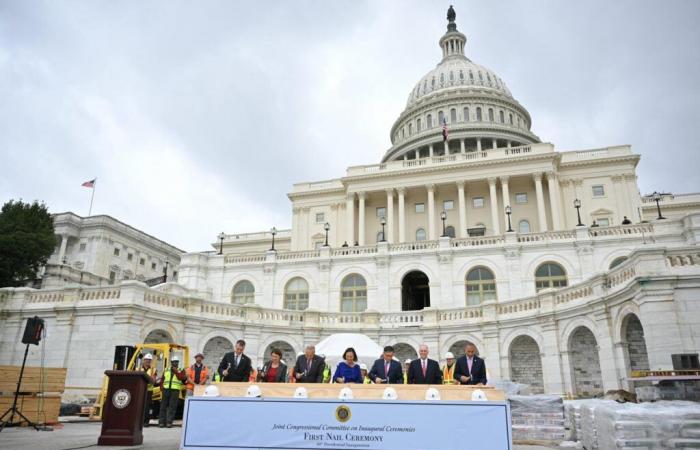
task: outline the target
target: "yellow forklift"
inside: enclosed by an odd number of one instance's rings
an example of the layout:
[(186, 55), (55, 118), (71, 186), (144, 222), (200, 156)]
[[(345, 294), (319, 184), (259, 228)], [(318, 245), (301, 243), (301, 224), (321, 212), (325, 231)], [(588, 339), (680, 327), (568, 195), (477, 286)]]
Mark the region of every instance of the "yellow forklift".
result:
[[(145, 355), (150, 353), (153, 357), (152, 366), (156, 368), (156, 382), (160, 379), (166, 368), (170, 367), (170, 359), (177, 355), (181, 362), (181, 368), (184, 369), (190, 361), (188, 346), (170, 343), (141, 343), (134, 346), (115, 346), (115, 356), (112, 370), (135, 370), (141, 365), (142, 359)], [(90, 420), (101, 420), (104, 402), (107, 395), (109, 378), (104, 376), (100, 393), (90, 414)], [(162, 396), (161, 388), (157, 385), (153, 388), (150, 418), (157, 418)], [(186, 391), (184, 384), (180, 394), (181, 401), (175, 419), (181, 419)]]

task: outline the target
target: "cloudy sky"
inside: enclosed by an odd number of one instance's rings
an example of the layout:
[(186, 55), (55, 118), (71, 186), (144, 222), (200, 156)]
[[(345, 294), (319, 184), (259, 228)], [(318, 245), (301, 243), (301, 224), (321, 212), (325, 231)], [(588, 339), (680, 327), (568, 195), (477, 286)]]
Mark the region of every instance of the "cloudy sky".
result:
[[(445, 30), (446, 3), (431, 1), (168, 1), (61, 1), (1, 0), (0, 7), (0, 199), (44, 200), (52, 212), (70, 211), (87, 215), (91, 192), (80, 183), (98, 177), (93, 214), (108, 214), (188, 251), (207, 250), (217, 234), (289, 227), (292, 209), (286, 196), (293, 183), (342, 177), (347, 166), (377, 163), (389, 145), (389, 130), (417, 80), (439, 62), (438, 40)], [(532, 116), (534, 133), (565, 151), (629, 143), (643, 157), (638, 170), (641, 193), (662, 190), (678, 193), (700, 191), (700, 143), (695, 132), (700, 121), (700, 2), (692, 0), (656, 1), (591, 1), (529, 0), (486, 2), (454, 0), (459, 30), (468, 36), (467, 56), (498, 73)]]

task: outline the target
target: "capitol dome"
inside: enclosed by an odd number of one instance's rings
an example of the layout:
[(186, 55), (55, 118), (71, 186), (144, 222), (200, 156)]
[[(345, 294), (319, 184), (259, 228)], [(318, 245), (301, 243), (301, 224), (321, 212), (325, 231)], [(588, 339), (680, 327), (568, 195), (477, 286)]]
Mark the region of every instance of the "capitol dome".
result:
[[(502, 79), (491, 70), (475, 63), (465, 56), (466, 36), (457, 30), (454, 9), (448, 10), (448, 21), (447, 32), (441, 37), (439, 44), (442, 51), (442, 59), (436, 67), (421, 78), (409, 94), (406, 107), (392, 127), (391, 132), (392, 147), (387, 151), (382, 161), (405, 160), (514, 147), (540, 142), (539, 138), (530, 131), (531, 121), (529, 113), (513, 96)], [(443, 128), (447, 129), (447, 142), (443, 135)]]

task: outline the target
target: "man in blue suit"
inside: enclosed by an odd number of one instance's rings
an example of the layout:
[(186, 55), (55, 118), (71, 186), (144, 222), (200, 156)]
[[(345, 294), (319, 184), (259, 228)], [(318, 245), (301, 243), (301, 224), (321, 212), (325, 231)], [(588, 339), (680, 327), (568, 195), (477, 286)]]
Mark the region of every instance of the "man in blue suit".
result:
[(469, 343), (465, 347), (465, 355), (457, 359), (454, 374), (454, 378), (459, 384), (466, 385), (487, 385), (486, 369), (484, 360), (480, 358), (475, 354), (476, 348), (473, 344)]
[(393, 360), (394, 350), (393, 346), (386, 346), (384, 349), (382, 358), (375, 361), (369, 373), (369, 377), (375, 384), (403, 384), (404, 382), (403, 373), (401, 365), (398, 361)]

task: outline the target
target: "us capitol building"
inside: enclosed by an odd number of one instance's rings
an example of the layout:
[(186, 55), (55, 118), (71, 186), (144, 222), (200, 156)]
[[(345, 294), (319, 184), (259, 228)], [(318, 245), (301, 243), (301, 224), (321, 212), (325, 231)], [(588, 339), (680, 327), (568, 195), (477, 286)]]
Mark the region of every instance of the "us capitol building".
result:
[[(19, 364), (24, 349), (20, 342), (26, 318), (38, 315), (47, 321), (46, 347), (31, 347), (30, 364), (38, 364), (43, 355), (47, 366), (68, 367), (68, 387), (99, 387), (103, 371), (112, 365), (114, 346), (149, 341), (182, 343), (202, 352), (211, 366), (242, 337), (256, 366), (277, 346), (289, 360), (306, 345), (338, 333), (362, 333), (380, 345), (393, 344), (400, 359), (416, 357), (419, 344), (428, 343), (433, 358), (441, 359), (448, 350), (461, 355), (465, 341), (473, 342), (486, 361), (490, 380), (508, 379), (531, 385), (531, 391), (584, 397), (598, 395), (609, 389), (631, 388), (628, 378), (632, 370), (680, 368), (679, 364), (696, 364), (700, 341), (700, 194), (641, 196), (635, 171), (640, 158), (628, 145), (560, 152), (531, 131), (532, 118), (497, 74), (467, 58), (467, 39), (450, 15), (446, 33), (438, 40), (442, 60), (410, 89), (406, 106), (390, 130), (391, 145), (378, 164), (351, 167), (339, 178), (295, 184), (288, 195), (293, 213), (291, 229), (278, 230), (266, 232), (212, 236), (212, 251), (187, 253), (108, 216), (80, 217), (70, 212), (55, 215), (57, 248), (35, 288), (0, 288), (0, 364)], [(149, 288), (144, 282), (165, 272), (168, 280)]]

